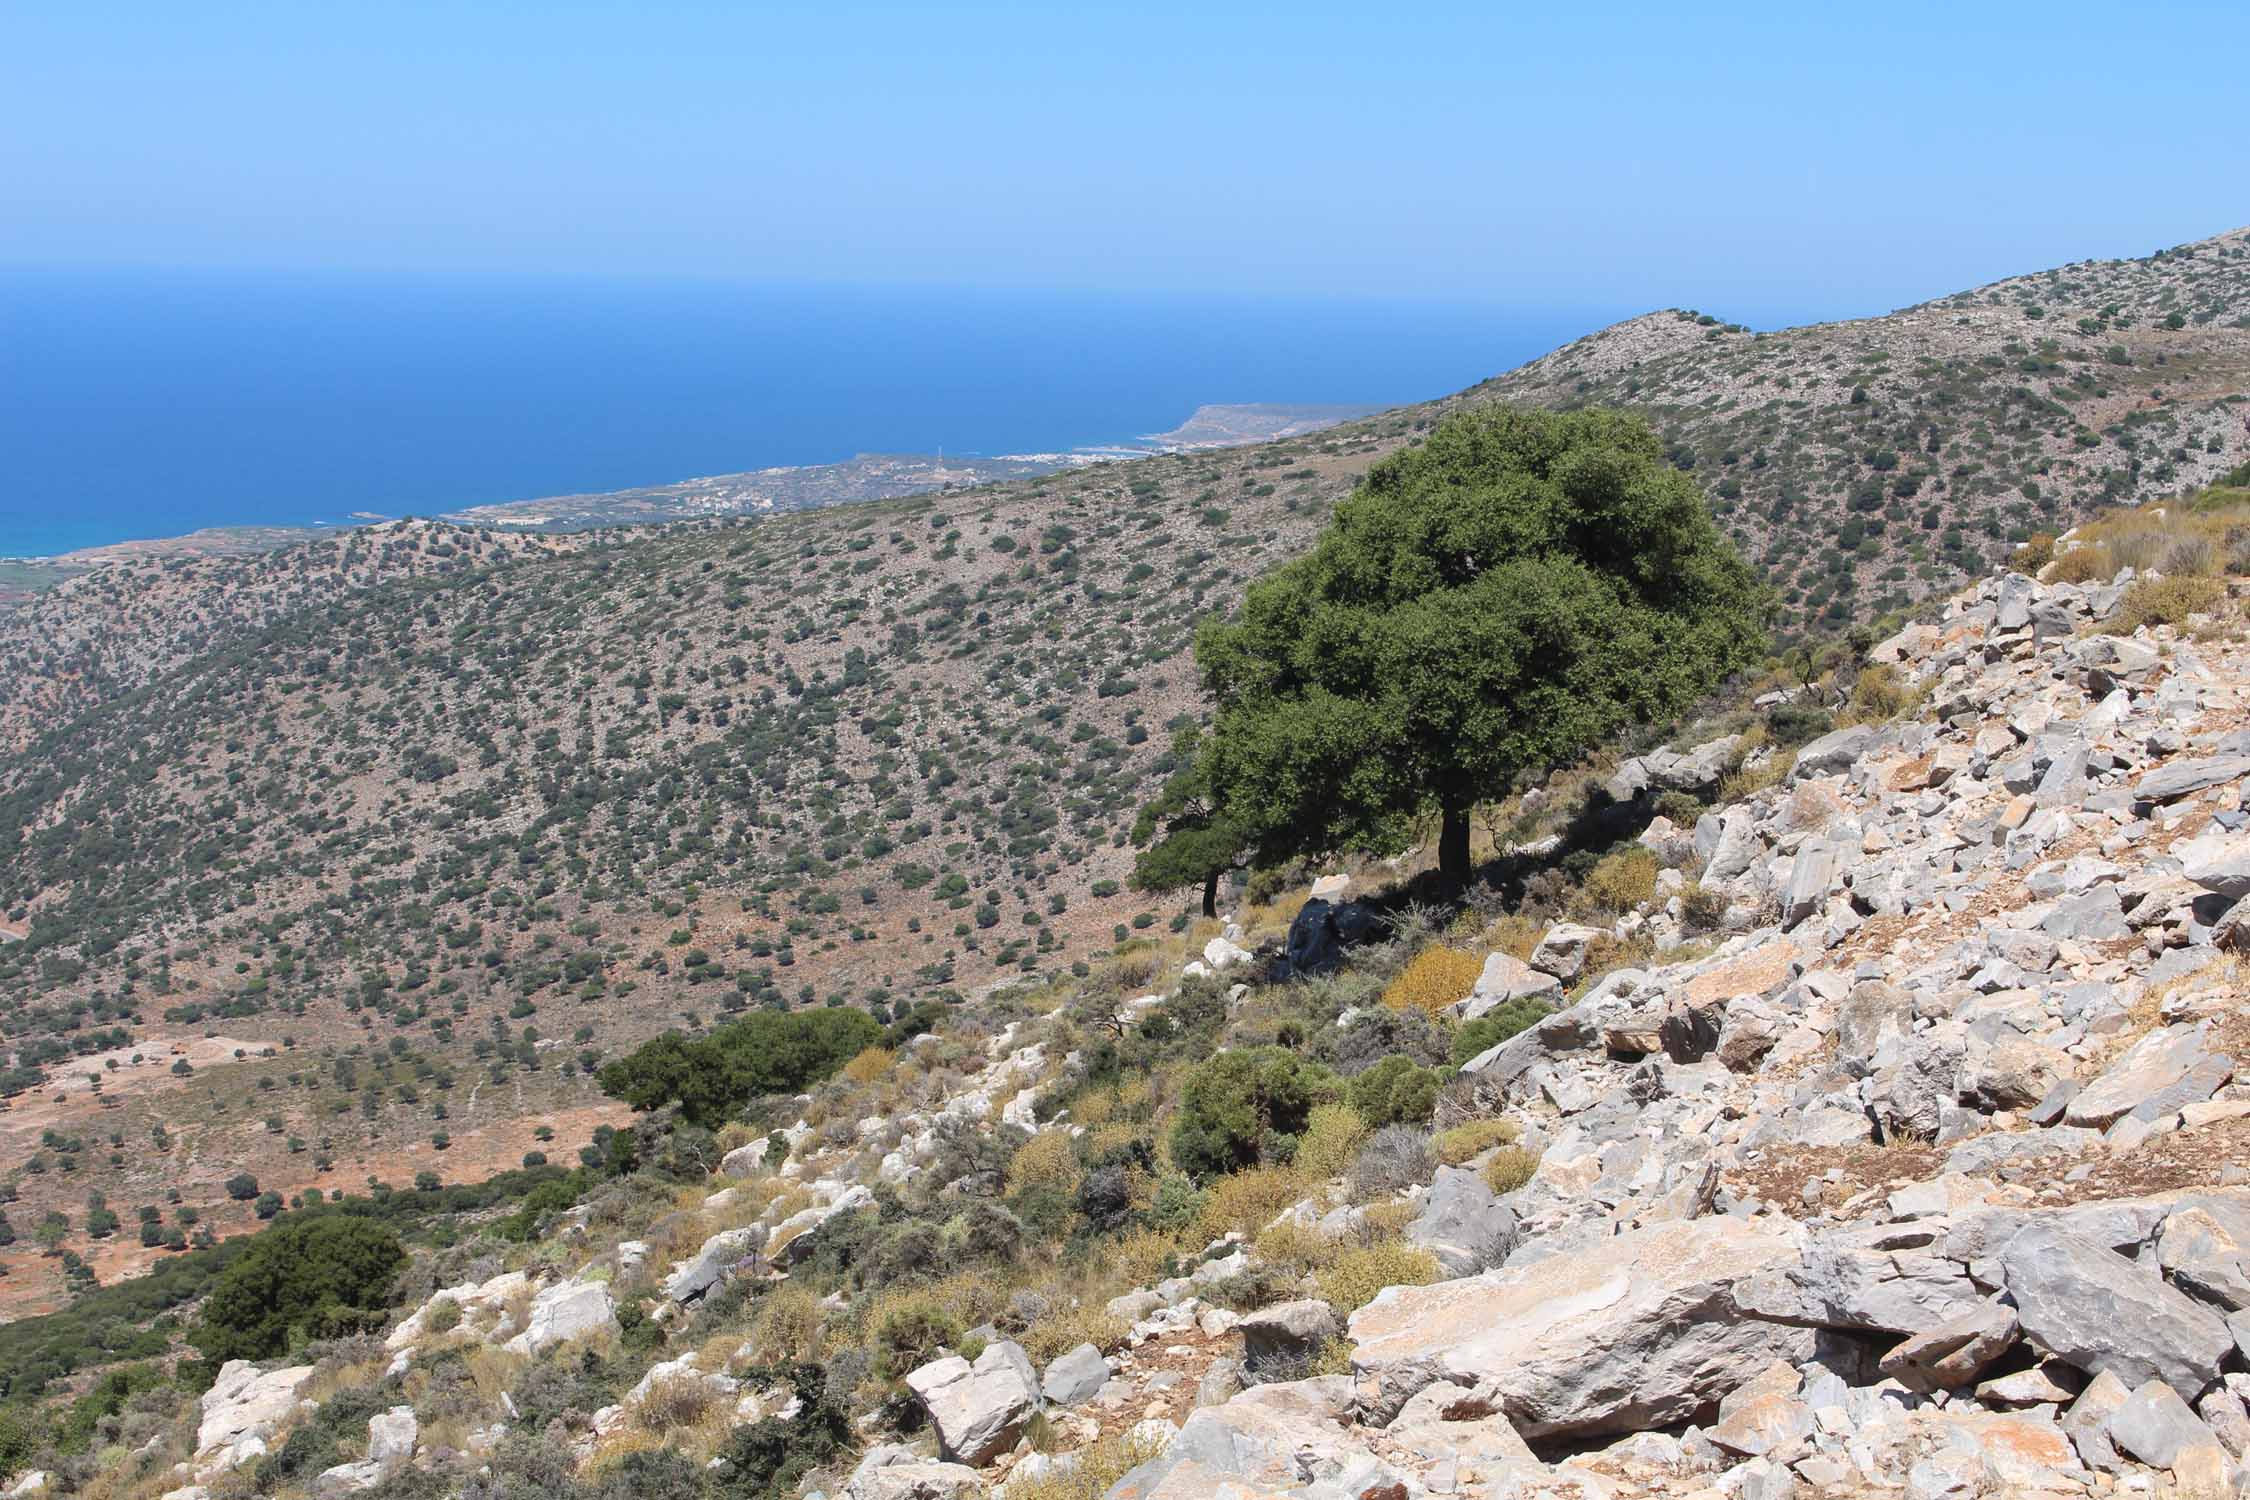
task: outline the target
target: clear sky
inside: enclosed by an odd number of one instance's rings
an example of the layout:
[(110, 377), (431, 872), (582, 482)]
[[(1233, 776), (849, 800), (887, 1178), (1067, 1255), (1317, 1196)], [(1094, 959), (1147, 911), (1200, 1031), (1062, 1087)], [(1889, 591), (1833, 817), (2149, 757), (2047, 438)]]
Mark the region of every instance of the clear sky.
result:
[(1873, 312), (2016, 271), (2083, 257), (2137, 254), (2250, 221), (2250, 119), (2242, 111), (2250, 5), (1912, 4), (1661, 5), (1006, 3), (493, 3), (0, 0), (0, 264), (635, 274), (1450, 301), (1519, 306), (1696, 305), (1754, 319), (1768, 311)]

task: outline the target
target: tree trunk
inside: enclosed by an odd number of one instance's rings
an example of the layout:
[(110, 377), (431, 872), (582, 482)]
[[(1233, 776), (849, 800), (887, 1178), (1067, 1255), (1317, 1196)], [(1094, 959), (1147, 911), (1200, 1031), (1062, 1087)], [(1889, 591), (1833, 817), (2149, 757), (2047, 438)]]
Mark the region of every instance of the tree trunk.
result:
[(1222, 872), (1214, 870), (1207, 875), (1203, 890), (1202, 911), (1205, 918), (1214, 918), (1217, 914), (1217, 891)]
[(1439, 844), (1439, 871), (1445, 883), (1456, 890), (1466, 888), (1473, 876), (1470, 845), (1471, 825), (1469, 807), (1447, 805), (1443, 807)]

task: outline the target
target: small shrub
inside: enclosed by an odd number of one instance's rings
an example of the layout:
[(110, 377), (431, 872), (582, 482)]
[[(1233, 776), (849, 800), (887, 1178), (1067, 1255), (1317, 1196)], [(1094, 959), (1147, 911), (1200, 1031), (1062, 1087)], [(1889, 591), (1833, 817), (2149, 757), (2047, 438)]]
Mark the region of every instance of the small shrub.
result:
[(1010, 1479), (1007, 1489), (1009, 1500), (1100, 1500), (1125, 1474), (1161, 1452), (1162, 1443), (1146, 1434), (1136, 1436), (1130, 1429), (1105, 1438), (1078, 1452), (1076, 1467), (1039, 1476)]
[(1293, 1163), (1307, 1176), (1317, 1179), (1337, 1177), (1349, 1168), (1368, 1132), (1369, 1122), (1349, 1104), (1323, 1104), (1311, 1111)]
[(934, 1357), (938, 1348), (959, 1340), (965, 1326), (937, 1295), (925, 1289), (887, 1291), (879, 1295), (866, 1314), (864, 1325), (876, 1373), (884, 1379), (897, 1379)]
[(1043, 1316), (1026, 1329), (1019, 1343), (1033, 1360), (1042, 1365), (1083, 1343), (1091, 1343), (1108, 1355), (1122, 1348), (1130, 1335), (1130, 1326), (1099, 1308), (1078, 1307)]
[(439, 1297), (432, 1303), (423, 1325), (430, 1333), (437, 1334), (447, 1333), (458, 1327), (462, 1320), (462, 1311), (457, 1301), (450, 1297)]
[(1446, 1075), (1438, 1069), (1422, 1067), (1406, 1056), (1389, 1057), (1352, 1080), (1350, 1087), (1351, 1105), (1367, 1124), (1375, 1127), (1427, 1124)]
[(2144, 626), (2181, 623), (2191, 615), (2215, 613), (2225, 598), (2225, 586), (2217, 579), (2206, 577), (2187, 576), (2137, 580), (2129, 587), (2119, 609), (2106, 628), (2112, 634), (2128, 634)]
[(1347, 1251), (1316, 1276), (1321, 1296), (1343, 1317), (1370, 1303), (1385, 1287), (1397, 1285), (1426, 1285), (1441, 1279), (1440, 1264), (1432, 1253), (1392, 1241)]
[(1581, 890), (1581, 909), (1598, 914), (1621, 914), (1644, 905), (1653, 898), (1660, 866), (1653, 852), (1636, 844), (1606, 856), (1587, 874)]
[(2077, 545), (2057, 555), (2048, 567), (2047, 576), (2052, 581), (2072, 583), (2105, 582), (2115, 576), (2120, 567), (2105, 544)]
[(1467, 998), (1483, 968), (1483, 960), (1477, 955), (1444, 946), (1431, 946), (1419, 952), (1384, 990), (1381, 1003), (1393, 1009), (1415, 1009), (1433, 1015)]
[(2029, 576), (2035, 576), (2053, 560), (2056, 538), (2052, 533), (2036, 532), (2029, 537), (2012, 552), (2007, 565), (2012, 571)]
[(1486, 1184), (1496, 1194), (1504, 1195), (1520, 1188), (1530, 1181), (1538, 1166), (1538, 1158), (1531, 1152), (1517, 1147), (1509, 1147), (1498, 1152), (1488, 1161), (1484, 1173)]
[(1495, 1118), (1470, 1121), (1438, 1133), (1430, 1142), (1431, 1152), (1441, 1164), (1458, 1166), (1496, 1146), (1510, 1145), (1520, 1137), (1520, 1129), (1513, 1121)]
[(1253, 1249), (1259, 1261), (1289, 1275), (1298, 1276), (1332, 1263), (1342, 1251), (1337, 1242), (1311, 1227), (1291, 1220), (1266, 1227), (1253, 1241)]
[(1426, 1133), (1407, 1125), (1391, 1125), (1371, 1136), (1354, 1163), (1350, 1187), (1353, 1200), (1363, 1203), (1387, 1197), (1428, 1180), (1433, 1169)]
[(1456, 1033), (1452, 1045), (1452, 1061), (1456, 1068), (1516, 1035), (1551, 1013), (1548, 1006), (1533, 997), (1519, 997), (1505, 1001), (1476, 1019), (1463, 1024)]
[(1235, 1173), (1212, 1182), (1207, 1190), (1200, 1230), (1210, 1239), (1232, 1232), (1254, 1235), (1304, 1195), (1305, 1182), (1294, 1168), (1262, 1167)]
[(841, 1071), (842, 1076), (852, 1082), (862, 1084), (871, 1083), (888, 1074), (895, 1065), (897, 1056), (895, 1050), (878, 1045), (868, 1047), (856, 1054), (846, 1063)]

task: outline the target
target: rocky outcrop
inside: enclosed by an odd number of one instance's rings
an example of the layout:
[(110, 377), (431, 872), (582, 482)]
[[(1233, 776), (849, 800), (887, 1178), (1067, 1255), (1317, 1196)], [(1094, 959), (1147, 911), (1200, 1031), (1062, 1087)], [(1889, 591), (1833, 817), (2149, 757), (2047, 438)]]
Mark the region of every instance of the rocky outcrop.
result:
[(1730, 1295), (1736, 1282), (1798, 1259), (1797, 1234), (1785, 1228), (1715, 1217), (1633, 1231), (1526, 1265), (1430, 1286), (1389, 1288), (1349, 1321), (1355, 1362), (1374, 1409), (1394, 1411), (1425, 1386), (1441, 1379), (1486, 1393), (1524, 1436), (1533, 1438), (1640, 1430), (1684, 1420), (1778, 1360), (1806, 1360), (1816, 1347), (1812, 1331), (1744, 1314)]
[(1004, 1341), (988, 1345), (974, 1362), (952, 1355), (910, 1371), (906, 1382), (928, 1414), (946, 1459), (973, 1467), (986, 1463), (1013, 1445), (1041, 1401), (1038, 1377), (1019, 1345)]

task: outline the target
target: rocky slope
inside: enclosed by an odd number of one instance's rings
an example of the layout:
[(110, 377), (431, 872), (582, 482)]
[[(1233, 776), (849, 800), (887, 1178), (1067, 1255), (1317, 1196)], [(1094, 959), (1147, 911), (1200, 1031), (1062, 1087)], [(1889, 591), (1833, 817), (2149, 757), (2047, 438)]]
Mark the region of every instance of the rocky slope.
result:
[[(1463, 1064), (1438, 1103), (1438, 1124), (1476, 1127), (1482, 1149), (1388, 1187), (1338, 1179), (1091, 1306), (1004, 1309), (902, 1374), (907, 1400), (862, 1412), (863, 1452), (834, 1459), (800, 1488), (850, 1498), (1106, 1495), (1109, 1500), (1417, 1500), (1424, 1496), (1679, 1497), (2238, 1494), (2250, 1425), (2250, 1080), (2235, 1076), (2250, 1030), (2237, 958), (2250, 886), (2250, 645), (2232, 597), (2173, 626), (2107, 629), (2141, 597), (2130, 574), (2094, 586), (1994, 577), (1874, 650), (1919, 697), (1909, 713), (1838, 729), (1787, 753), (1702, 744), (1615, 767), (1612, 787), (1629, 800), (1717, 784), (1728, 766), (1766, 784), (1684, 826), (1655, 817), (1638, 837), (1663, 865), (1652, 896), (1605, 927), (1556, 923), (1525, 951), (1492, 950), (1457, 1014), (1468, 1019), (1532, 997), (1556, 1008)], [(594, 1472), (634, 1444), (695, 1442), (679, 1411), (796, 1421), (799, 1395), (759, 1364), (766, 1338), (717, 1335), (800, 1279), (819, 1287), (915, 1194), (960, 1205), (978, 1195), (969, 1141), (1063, 1141), (1116, 1127), (1054, 1106), (1096, 1062), (1091, 1038), (1034, 1011), (964, 1055), (959, 1037), (914, 1042), (925, 1085), (841, 1086), (800, 1101), (811, 1119), (732, 1151), (678, 1214), (609, 1244), (581, 1210), (534, 1265), (429, 1293), (364, 1362), (366, 1451), (319, 1474), (317, 1494), (458, 1477), (506, 1447), (516, 1400), (489, 1401), (433, 1443), (416, 1412), (417, 1368), (468, 1346), (541, 1362), (613, 1344), (622, 1321), (673, 1330), (670, 1347), (613, 1379), (614, 1400), (545, 1429)], [(180, 1500), (212, 1495), (299, 1424), (311, 1367), (230, 1367), (203, 1402), (191, 1446), (150, 1446)], [(1178, 986), (1095, 1007), (1122, 1029), (1184, 1006), (1216, 972), (1239, 1040), (1298, 985), (1240, 984), (1254, 970), (1241, 928), (1213, 937)], [(1395, 1246), (1410, 1271), (1347, 1291), (1306, 1245)], [(1603, 968), (1605, 945), (1645, 938), (1646, 961)], [(1537, 1160), (1526, 1175), (1489, 1171), (1508, 1152)]]

